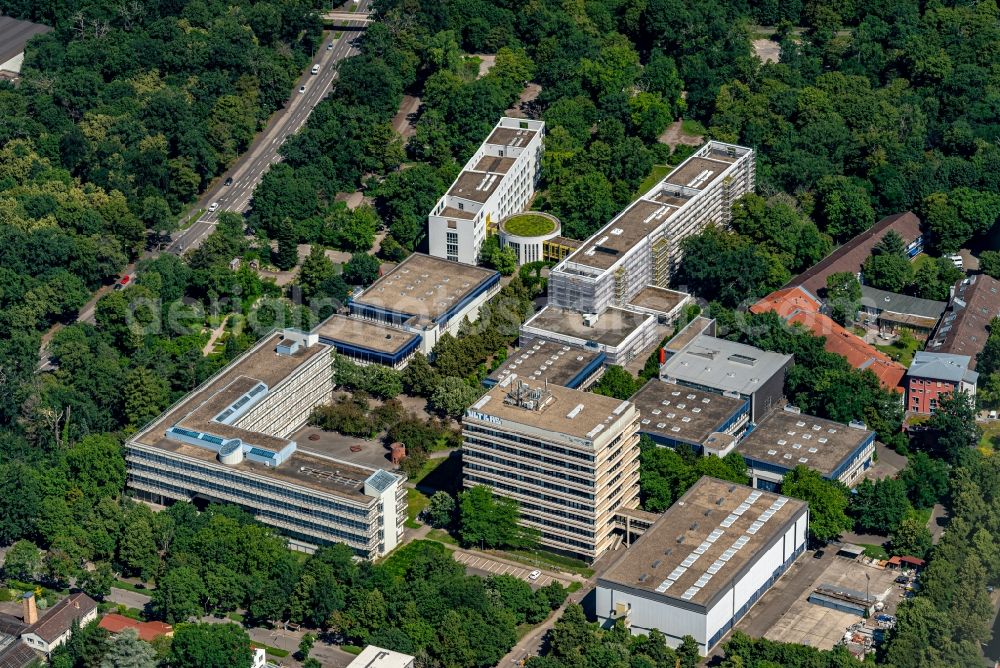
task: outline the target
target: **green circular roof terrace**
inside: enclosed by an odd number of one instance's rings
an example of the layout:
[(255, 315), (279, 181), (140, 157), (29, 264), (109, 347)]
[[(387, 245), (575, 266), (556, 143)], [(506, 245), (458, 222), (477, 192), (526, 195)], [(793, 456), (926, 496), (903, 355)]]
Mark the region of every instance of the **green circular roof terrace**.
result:
[(557, 229), (558, 223), (554, 218), (544, 214), (528, 212), (510, 216), (502, 222), (502, 228), (507, 234), (520, 237), (535, 237), (550, 234)]

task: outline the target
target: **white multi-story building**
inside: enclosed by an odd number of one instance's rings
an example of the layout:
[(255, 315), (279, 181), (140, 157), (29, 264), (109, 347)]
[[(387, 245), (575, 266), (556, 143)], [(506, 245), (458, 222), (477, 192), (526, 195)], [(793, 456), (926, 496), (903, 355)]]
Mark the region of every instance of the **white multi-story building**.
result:
[(702, 477), (602, 574), (597, 583), (595, 611), (600, 622), (608, 624), (622, 618), (633, 634), (645, 634), (655, 628), (665, 634), (668, 644), (677, 647), (685, 635), (694, 636), (701, 654), (706, 656), (805, 550), (807, 537), (808, 508), (805, 502), (717, 479)]
[(468, 264), (477, 264), (482, 244), (488, 234), (493, 233), (500, 220), (523, 209), (530, 199), (539, 176), (543, 145), (544, 123), (536, 120), (502, 117), (486, 140), (467, 163), (445, 195), (440, 198), (428, 216), (429, 253), (434, 256)]
[(313, 408), (330, 400), (332, 392), (332, 347), (319, 341), (319, 335), (289, 330), (268, 336), (195, 390), (127, 442), (128, 488), (138, 497), (159, 503), (174, 501), (213, 501), (239, 504), (263, 523), (275, 527), (287, 536), (291, 548), (309, 551), (325, 543), (345, 543), (362, 556), (373, 559), (394, 549), (402, 535), (407, 496), (400, 475), (303, 450), (290, 437), (305, 424)]
[(552, 270), (548, 286), (550, 304), (584, 313), (601, 313), (610, 306), (624, 307), (639, 291), (648, 286), (667, 287), (681, 260), (681, 242), (687, 237), (698, 233), (711, 223), (726, 226), (730, 221), (732, 204), (742, 195), (753, 191), (755, 180), (754, 151), (749, 148), (711, 141), (669, 173), (664, 179), (628, 207)]
[(467, 488), (486, 484), (498, 495), (518, 500), (522, 524), (539, 530), (541, 545), (595, 560), (613, 544), (617, 511), (638, 507), (639, 479), (638, 412), (633, 403), (537, 381), (530, 385), (509, 375), (467, 411), (463, 424), (463, 483)]

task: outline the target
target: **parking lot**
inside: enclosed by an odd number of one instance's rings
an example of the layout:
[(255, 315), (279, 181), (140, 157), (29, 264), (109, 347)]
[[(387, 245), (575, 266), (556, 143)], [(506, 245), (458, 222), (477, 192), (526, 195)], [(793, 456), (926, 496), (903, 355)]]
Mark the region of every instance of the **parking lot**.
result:
[(806, 599), (820, 585), (831, 585), (837, 589), (849, 589), (862, 593), (866, 592), (884, 604), (884, 613), (893, 614), (903, 594), (904, 589), (893, 581), (899, 575), (898, 571), (875, 568), (858, 561), (839, 556), (824, 559), (825, 568), (815, 577), (810, 585), (804, 588), (794, 602), (772, 625), (764, 634), (765, 638), (781, 642), (803, 644), (822, 649), (831, 649), (843, 638), (848, 627), (860, 621), (860, 616), (811, 603)]
[(510, 564), (496, 560), (461, 551), (454, 551), (453, 556), (456, 561), (466, 566), (466, 570), (472, 574), (483, 576), (498, 575), (505, 574), (526, 581), (534, 587), (543, 587), (553, 582), (557, 582), (567, 587), (572, 580), (555, 577), (543, 572), (538, 578), (532, 581), (528, 577), (534, 569)]

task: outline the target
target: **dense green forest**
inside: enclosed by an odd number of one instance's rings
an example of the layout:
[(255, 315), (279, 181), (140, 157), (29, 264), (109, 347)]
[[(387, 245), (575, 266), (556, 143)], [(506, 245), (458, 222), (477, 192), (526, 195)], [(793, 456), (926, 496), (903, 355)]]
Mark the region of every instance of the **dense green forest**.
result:
[(176, 228), (180, 213), (247, 146), (268, 116), (285, 101), (294, 81), (323, 35), (312, 4), (301, 2), (184, 3), (0, 2), (3, 13), (48, 22), (56, 30), (34, 38), (27, 50), (20, 85), (0, 84), (0, 239), (0, 331), (5, 339), (20, 338), (72, 315), (102, 283), (114, 277), (147, 244), (147, 232), (164, 233)]

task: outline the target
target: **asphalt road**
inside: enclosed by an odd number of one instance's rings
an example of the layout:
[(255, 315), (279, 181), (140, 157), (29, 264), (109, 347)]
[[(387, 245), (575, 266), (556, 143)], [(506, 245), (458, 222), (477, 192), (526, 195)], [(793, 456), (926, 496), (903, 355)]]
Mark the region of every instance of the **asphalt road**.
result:
[[(356, 30), (343, 30), (340, 38), (335, 40), (331, 35), (315, 55), (306, 71), (298, 80), (285, 107), (274, 114), (265, 130), (257, 136), (246, 153), (202, 195), (195, 209), (206, 211), (200, 218), (181, 233), (176, 234), (166, 250), (176, 254), (181, 254), (197, 246), (212, 232), (220, 214), (225, 211), (244, 213), (248, 208), (255, 189), (270, 166), (279, 161), (278, 150), (286, 138), (299, 130), (306, 122), (312, 110), (328, 93), (336, 76), (336, 65), (341, 61), (359, 52), (351, 43), (361, 32), (364, 20), (349, 22)], [(360, 0), (357, 12), (363, 14), (368, 11), (371, 0)], [(321, 69), (317, 75), (311, 75), (311, 68), (318, 63)], [(219, 203), (216, 212), (207, 212), (213, 203)], [(232, 178), (232, 186), (224, 185), (227, 178)], [(302, 85), (306, 89), (299, 94)]]
[[(254, 191), (269, 167), (280, 160), (278, 149), (287, 136), (295, 133), (304, 125), (313, 109), (328, 93), (336, 76), (336, 65), (342, 60), (359, 52), (351, 43), (361, 33), (366, 22), (359, 20), (348, 23), (356, 29), (335, 30), (314, 56), (305, 72), (297, 81), (284, 108), (274, 113), (264, 131), (257, 136), (249, 148), (201, 197), (194, 210), (206, 212), (200, 218), (183, 231), (176, 234), (165, 250), (178, 255), (198, 246), (212, 232), (221, 212), (228, 211), (243, 213), (247, 210)], [(62, 326), (56, 323), (43, 338), (36, 372), (53, 370), (47, 350), (48, 340)], [(77, 316), (77, 322), (94, 322), (94, 308), (99, 298), (111, 290), (112, 286), (106, 286), (93, 295)], [(366, 14), (372, 0), (360, 0), (356, 14)], [(143, 254), (140, 259), (156, 258), (160, 251), (152, 251)], [(209, 214), (207, 210), (214, 201), (219, 203), (218, 210)], [(311, 75), (313, 64), (320, 64), (319, 74)], [(134, 278), (134, 265), (130, 265), (125, 271)], [(334, 40), (331, 35), (342, 31), (341, 38)], [(232, 186), (224, 186), (228, 177), (233, 179)], [(305, 86), (305, 93), (298, 92), (301, 86)]]

